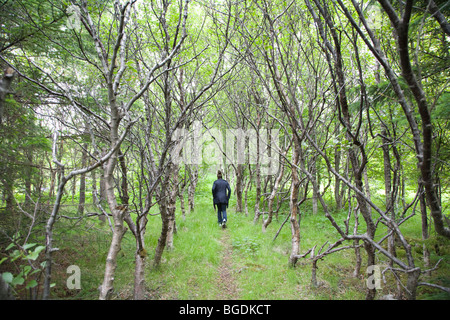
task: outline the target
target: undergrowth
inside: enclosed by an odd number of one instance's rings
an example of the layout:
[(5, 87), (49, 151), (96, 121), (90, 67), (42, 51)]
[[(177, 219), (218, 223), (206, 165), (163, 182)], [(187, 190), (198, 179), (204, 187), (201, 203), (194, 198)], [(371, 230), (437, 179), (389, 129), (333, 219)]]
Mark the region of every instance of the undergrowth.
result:
[[(343, 250), (330, 255), (319, 261), (317, 274), (318, 286), (311, 286), (311, 262), (308, 255), (298, 261), (295, 267), (288, 265), (291, 237), (289, 221), (284, 225), (275, 241), (274, 237), (289, 212), (288, 204), (283, 204), (277, 217), (263, 234), (260, 220), (258, 224), (253, 224), (253, 214), (235, 213), (235, 199), (231, 199), (228, 211), (227, 229), (223, 230), (218, 226), (215, 212), (212, 205), (210, 187), (214, 179), (210, 176), (202, 178), (197, 189), (195, 210), (187, 214), (184, 221), (177, 208), (177, 232), (174, 238), (174, 249), (164, 252), (161, 266), (156, 270), (152, 265), (152, 259), (161, 228), (160, 216), (150, 216), (145, 241), (148, 254), (146, 270), (147, 299), (217, 299), (220, 290), (217, 283), (224, 250), (230, 247), (232, 251), (232, 261), (231, 272), (234, 284), (238, 288), (235, 299), (364, 299), (366, 288), (366, 268), (364, 251), (361, 247), (362, 261), (360, 276), (354, 277), (355, 256), (354, 249)], [(61, 219), (56, 223), (55, 242), (60, 249), (54, 255), (53, 277), (55, 284), (52, 293), (53, 299), (98, 299), (98, 286), (102, 283), (106, 256), (108, 250), (111, 233), (108, 223), (100, 221), (96, 218), (86, 218), (81, 221)], [(430, 277), (422, 276), (421, 280), (450, 287), (450, 259), (449, 240), (433, 235), (425, 243), (420, 238), (420, 216), (413, 216), (402, 227), (415, 252), (415, 263), (423, 269), (422, 252), (424, 243), (430, 251), (433, 266), (441, 259), (439, 267)], [(301, 254), (316, 245), (318, 249), (327, 242), (332, 244), (339, 236), (322, 212), (312, 215), (307, 205), (300, 208)], [(124, 236), (116, 270), (113, 299), (132, 299), (135, 243), (129, 230)], [(71, 265), (78, 265), (81, 271), (81, 290), (67, 290), (67, 268)], [(398, 289), (394, 274), (388, 271), (383, 274), (384, 278), (377, 296), (397, 293)], [(417, 299), (450, 299), (449, 295), (437, 289), (420, 286)], [(348, 214), (345, 210), (333, 213), (337, 222), (341, 224)], [(386, 257), (377, 253), (377, 262), (382, 267), (388, 264)], [(376, 236), (381, 238), (386, 231), (380, 226)], [(400, 247), (397, 252), (401, 259), (403, 253)], [(360, 221), (362, 231), (364, 223)]]

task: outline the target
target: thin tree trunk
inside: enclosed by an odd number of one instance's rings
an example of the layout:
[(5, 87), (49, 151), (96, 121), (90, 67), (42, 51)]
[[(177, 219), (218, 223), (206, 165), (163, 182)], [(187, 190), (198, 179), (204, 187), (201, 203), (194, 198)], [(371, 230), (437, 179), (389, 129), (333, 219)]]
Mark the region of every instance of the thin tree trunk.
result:
[[(114, 172), (117, 162), (121, 162), (122, 170), (123, 156), (119, 157), (119, 150), (116, 148), (104, 166), (104, 174), (105, 190), (104, 190), (109, 208), (113, 218), (114, 225), (113, 230), (113, 234), (106, 260), (104, 279), (100, 289), (99, 300), (106, 300), (110, 298), (115, 287), (113, 287), (118, 254), (121, 248), (121, 242), (126, 229), (124, 225), (124, 218), (127, 211), (127, 205), (123, 205), (119, 206), (117, 202), (114, 190), (115, 186), (114, 176)], [(120, 121), (121, 120), (116, 101), (116, 95), (110, 86), (108, 93), (111, 117), (110, 136), (110, 142), (111, 148), (117, 144), (119, 140), (118, 134)]]
[(98, 198), (97, 183), (97, 179), (96, 170), (92, 170), (91, 174), (92, 184), (92, 188), (93, 202), (94, 206), (96, 202), (96, 200), (94, 200)]
[[(386, 210), (392, 219), (395, 219), (394, 200), (392, 196), (391, 169), (391, 162), (389, 148), (389, 141), (386, 137), (387, 137), (387, 131), (383, 124), (382, 129), (382, 144), (383, 142), (382, 149), (383, 153), (384, 175), (385, 194)], [(395, 233), (391, 233), (393, 234), (388, 238), (388, 252), (395, 256)], [(393, 261), (390, 259), (389, 263), (392, 268), (393, 266)]]
[(103, 283), (100, 288), (100, 293), (99, 300), (109, 300), (113, 294), (114, 286), (115, 271), (117, 266), (117, 256), (121, 249), (121, 243), (126, 230), (124, 226), (124, 221), (122, 215), (125, 214), (126, 207), (120, 207), (116, 209), (113, 215), (114, 221), (113, 235), (107, 255), (106, 260), (106, 264)]
[(257, 151), (256, 156), (256, 164), (255, 168), (256, 180), (256, 195), (254, 211), (254, 218), (253, 222), (256, 224), (259, 220), (259, 218), (261, 215), (260, 209), (261, 187), (261, 183), (260, 152), (260, 141), (259, 132), (258, 130), (256, 140), (257, 144), (256, 147)]
[[(84, 213), (85, 209), (86, 189), (86, 174), (80, 174), (79, 198), (78, 211), (78, 215), (82, 216)], [(83, 146), (81, 164), (83, 168), (87, 165), (87, 144), (86, 142)]]
[[(108, 205), (112, 215), (114, 223), (112, 238), (106, 259), (105, 273), (103, 282), (100, 288), (100, 293), (99, 300), (106, 300), (110, 299), (114, 289), (113, 287), (118, 254), (121, 248), (121, 242), (126, 229), (124, 225), (124, 217), (127, 210), (127, 206), (119, 206), (117, 203), (114, 191), (114, 186), (115, 184), (113, 174), (115, 166), (118, 160), (118, 152), (116, 151), (111, 157), (105, 166), (104, 174), (105, 182), (105, 191), (107, 198)], [(114, 136), (113, 141), (117, 141), (117, 137), (114, 134), (114, 127), (112, 135)]]
[(317, 260), (315, 259), (312, 260), (311, 278), (311, 285), (313, 288), (317, 288), (318, 287), (317, 276)]
[(280, 170), (278, 175), (276, 179), (270, 196), (268, 200), (268, 215), (266, 220), (264, 220), (262, 227), (262, 231), (265, 232), (268, 226), (272, 221), (273, 215), (273, 208), (274, 200), (279, 188), (284, 172), (284, 163), (280, 163)]
[(44, 277), (43, 294), (43, 300), (48, 300), (50, 297), (51, 275), (52, 267), (52, 253), (58, 249), (53, 247), (53, 227), (56, 220), (56, 216), (59, 210), (61, 201), (64, 191), (65, 186), (68, 180), (63, 176), (61, 177), (52, 211), (46, 225), (46, 240), (45, 263)]
[(243, 180), (244, 168), (244, 164), (237, 164), (236, 169), (237, 167), (236, 174), (236, 181), (235, 185), (236, 199), (236, 212), (242, 212), (243, 210), (242, 196), (243, 194)]
[[(424, 242), (429, 238), (428, 229), (428, 221), (427, 210), (426, 201), (423, 190), (420, 190), (421, 193), (419, 197), (421, 213), (422, 225), (422, 240), (424, 240)], [(423, 245), (423, 257), (425, 266), (427, 269), (430, 268), (430, 253), (425, 243)], [(431, 276), (430, 272), (428, 272), (427, 276)]]
[(195, 205), (195, 193), (196, 187), (198, 180), (198, 166), (199, 165), (195, 164), (191, 166), (189, 166), (190, 170), (189, 169), (190, 175), (190, 181), (188, 191), (188, 198), (189, 212), (190, 212), (194, 211)]
[(172, 164), (167, 169), (171, 171), (172, 181), (170, 182), (169, 197), (167, 202), (168, 206), (167, 205), (168, 219), (168, 228), (166, 242), (166, 246), (168, 250), (173, 249), (174, 234), (176, 234), (176, 219), (175, 215), (176, 207), (176, 201), (178, 190), (178, 165)]
[(2, 79), (0, 81), (0, 125), (2, 125), (3, 119), (3, 112), (7, 96), (13, 80), (16, 73), (15, 70), (10, 67), (7, 67), (4, 74)]
[(159, 200), (158, 202), (162, 224), (160, 236), (158, 240), (157, 245), (155, 249), (154, 262), (154, 267), (159, 267), (161, 262), (163, 252), (165, 248), (167, 241), (167, 236), (169, 228), (170, 223), (168, 199), (169, 188), (171, 171), (170, 168), (166, 168), (166, 171), (164, 175), (164, 180), (162, 181), (159, 196)]
[(161, 202), (165, 201), (163, 200), (159, 203), (160, 213), (162, 221), (161, 233), (156, 246), (154, 260), (154, 265), (156, 268), (160, 266), (161, 261), (163, 252), (166, 244), (167, 235), (169, 227), (169, 223), (168, 210), (166, 205), (167, 204)]
[(33, 163), (32, 151), (25, 151), (25, 152), (27, 159), (28, 164), (26, 169), (25, 186), (25, 195), (24, 206), (26, 207), (30, 204), (31, 194), (32, 193), (31, 188), (32, 167)]
[(182, 214), (182, 218), (184, 222), (186, 218), (185, 200), (184, 198), (186, 183), (186, 175), (185, 177), (183, 180), (183, 181), (179, 187), (177, 194), (180, 201), (180, 207)]
[(300, 234), (298, 206), (298, 197), (300, 184), (300, 180), (298, 174), (297, 167), (295, 167), (299, 164), (300, 152), (300, 145), (297, 138), (294, 134), (294, 140), (291, 171), (292, 173), (291, 191), (289, 204), (290, 206), (290, 217), (291, 235), (292, 233), (291, 242), (291, 251), (289, 259), (289, 264), (294, 267), (297, 262), (300, 248)]

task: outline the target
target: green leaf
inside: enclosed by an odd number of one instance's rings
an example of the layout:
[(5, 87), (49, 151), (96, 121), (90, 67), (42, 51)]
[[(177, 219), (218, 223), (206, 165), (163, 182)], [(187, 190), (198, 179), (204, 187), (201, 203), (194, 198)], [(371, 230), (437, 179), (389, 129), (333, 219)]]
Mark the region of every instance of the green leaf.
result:
[(8, 250), (15, 246), (15, 245), (16, 244), (12, 243), (9, 245), (8, 246), (5, 250)]
[(37, 247), (36, 247), (34, 251), (25, 257), (28, 259), (31, 260), (33, 260), (33, 261), (37, 259), (41, 251), (45, 249), (45, 246), (39, 246)]
[(20, 274), (18, 275), (12, 280), (11, 284), (12, 286), (21, 285), (24, 283), (25, 280)]
[(26, 277), (28, 274), (31, 270), (31, 266), (25, 266), (23, 270), (23, 273)]
[(36, 287), (38, 283), (37, 282), (36, 280), (32, 280), (28, 282), (26, 286), (26, 289)]
[(11, 262), (13, 262), (19, 258), (22, 257), (22, 253), (18, 250), (14, 250), (12, 254), (11, 255)]
[(34, 261), (38, 258), (39, 254), (40, 253), (31, 252), (33, 253), (31, 253), (24, 258), (25, 259), (33, 260)]
[(40, 269), (36, 269), (32, 271), (29, 275), (30, 276), (41, 271)]
[(35, 243), (31, 243), (29, 244), (25, 244), (23, 247), (23, 249), (27, 250), (35, 246), (37, 244)]
[(2, 274), (2, 276), (3, 280), (7, 283), (11, 283), (13, 281), (13, 277), (12, 273), (8, 272), (6, 272)]

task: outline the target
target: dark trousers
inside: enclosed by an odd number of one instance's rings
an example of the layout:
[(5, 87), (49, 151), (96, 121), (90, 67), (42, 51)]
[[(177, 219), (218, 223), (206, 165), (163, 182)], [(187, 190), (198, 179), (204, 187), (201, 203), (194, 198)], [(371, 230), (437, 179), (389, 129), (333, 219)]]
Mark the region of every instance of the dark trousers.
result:
[(218, 209), (217, 213), (218, 215), (218, 223), (220, 224), (225, 220), (226, 222), (227, 218), (226, 207), (228, 205), (224, 204), (216, 204), (216, 205)]

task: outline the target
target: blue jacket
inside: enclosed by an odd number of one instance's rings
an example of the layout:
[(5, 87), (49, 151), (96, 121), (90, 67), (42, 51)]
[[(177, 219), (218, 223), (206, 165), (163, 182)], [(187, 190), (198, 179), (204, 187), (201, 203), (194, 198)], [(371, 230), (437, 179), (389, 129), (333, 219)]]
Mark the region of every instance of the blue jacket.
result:
[(212, 190), (213, 200), (214, 204), (228, 204), (231, 194), (231, 189), (229, 183), (225, 180), (221, 179), (217, 179), (213, 184)]

